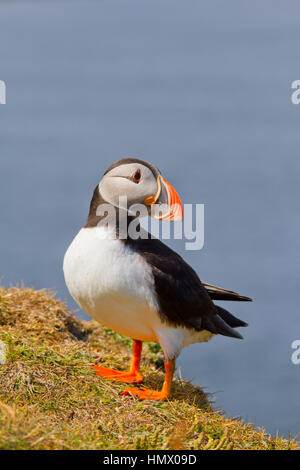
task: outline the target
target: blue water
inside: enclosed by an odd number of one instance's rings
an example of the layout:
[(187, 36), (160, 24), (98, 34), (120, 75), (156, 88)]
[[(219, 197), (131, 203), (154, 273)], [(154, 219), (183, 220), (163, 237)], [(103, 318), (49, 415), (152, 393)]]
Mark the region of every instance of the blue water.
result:
[(251, 325), (243, 330), (244, 342), (219, 336), (207, 344), (194, 345), (184, 351), (177, 362), (183, 376), (199, 384), (216, 397), (216, 404), (230, 416), (240, 415), (273, 433), (300, 433), (299, 412), (300, 367), (291, 363), (291, 341), (300, 338), (299, 308), (298, 304), (300, 231), (299, 205), (300, 139), (300, 106), (291, 104), (291, 82), (299, 78), (299, 1), (259, 1), (169, 0), (41, 1), (16, 1), (0, 2), (0, 78), (7, 84), (7, 105), (0, 105), (0, 210), (1, 216), (0, 271), (5, 286), (23, 281), (28, 286), (56, 288), (59, 297), (66, 299), (71, 309), (76, 308), (65, 287), (61, 268), (64, 251), (85, 220), (92, 191), (108, 165), (122, 156), (138, 156), (155, 163), (180, 194), (184, 203), (205, 203), (205, 247), (199, 252), (185, 251), (183, 240), (169, 242), (197, 271), (204, 280), (252, 296), (254, 304), (226, 304), (231, 310)]

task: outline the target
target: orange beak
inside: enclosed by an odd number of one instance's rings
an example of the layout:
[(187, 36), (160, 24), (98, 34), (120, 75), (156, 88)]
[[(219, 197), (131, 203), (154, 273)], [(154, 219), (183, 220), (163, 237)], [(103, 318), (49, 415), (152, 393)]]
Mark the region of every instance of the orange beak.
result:
[[(144, 203), (147, 205), (157, 205), (158, 214), (155, 210), (151, 211), (151, 215), (158, 220), (182, 221), (183, 217), (183, 207), (180, 198), (178, 194), (171, 184), (166, 181), (161, 175), (158, 175), (157, 180), (157, 190), (156, 194), (145, 199)], [(165, 210), (160, 210), (162, 206)]]

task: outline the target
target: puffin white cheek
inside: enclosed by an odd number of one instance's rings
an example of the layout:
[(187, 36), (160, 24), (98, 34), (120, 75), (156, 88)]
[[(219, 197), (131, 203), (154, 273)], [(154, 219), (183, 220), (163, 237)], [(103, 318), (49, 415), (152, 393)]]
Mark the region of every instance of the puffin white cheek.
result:
[(139, 204), (143, 204), (144, 201), (147, 196), (148, 192), (151, 191), (151, 187), (149, 190), (149, 184), (147, 184), (147, 181), (143, 180), (138, 183), (132, 183), (130, 187), (130, 189), (128, 193), (128, 200), (130, 204), (134, 204), (138, 203)]
[(99, 187), (99, 192), (105, 202), (109, 203), (116, 207), (119, 207), (119, 197), (122, 195), (126, 194), (125, 188), (121, 186), (123, 186), (123, 182), (120, 178), (116, 182), (116, 178), (105, 178), (100, 182)]
[(128, 208), (133, 205), (138, 204), (143, 204), (146, 197), (156, 189), (154, 184), (146, 180), (136, 183), (127, 178), (121, 177), (111, 177), (109, 178), (104, 178), (99, 185), (99, 191), (104, 201), (111, 204), (116, 207)]
[(140, 202), (144, 202), (146, 198), (148, 198), (155, 195), (157, 191), (157, 183), (153, 175), (150, 177), (146, 178), (139, 183), (140, 188), (141, 186)]

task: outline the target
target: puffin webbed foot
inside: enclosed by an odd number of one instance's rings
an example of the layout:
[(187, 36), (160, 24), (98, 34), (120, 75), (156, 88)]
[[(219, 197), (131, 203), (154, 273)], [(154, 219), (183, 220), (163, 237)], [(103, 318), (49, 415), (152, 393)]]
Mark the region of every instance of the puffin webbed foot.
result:
[(120, 393), (120, 395), (125, 396), (123, 395), (128, 395), (139, 398), (141, 400), (157, 400), (162, 401), (168, 398), (168, 394), (163, 391), (156, 391), (149, 389), (128, 388), (127, 389)]
[(143, 377), (139, 370), (140, 361), (142, 349), (142, 342), (138, 340), (133, 340), (133, 352), (131, 365), (129, 371), (120, 371), (100, 366), (92, 366), (98, 376), (100, 376), (106, 380), (110, 380), (127, 383), (142, 383)]
[(126, 383), (142, 383), (143, 379), (143, 377), (139, 371), (138, 370), (132, 371), (118, 371), (113, 369), (107, 368), (100, 366), (93, 366), (93, 368), (98, 376), (100, 376), (105, 379), (108, 380), (116, 381)]
[(162, 401), (167, 399), (170, 396), (172, 380), (175, 368), (175, 360), (171, 360), (169, 361), (165, 361), (165, 377), (163, 385), (161, 391), (156, 391), (149, 389), (144, 388), (140, 389), (134, 388), (128, 388), (119, 395), (130, 395), (138, 398), (142, 400), (158, 400)]

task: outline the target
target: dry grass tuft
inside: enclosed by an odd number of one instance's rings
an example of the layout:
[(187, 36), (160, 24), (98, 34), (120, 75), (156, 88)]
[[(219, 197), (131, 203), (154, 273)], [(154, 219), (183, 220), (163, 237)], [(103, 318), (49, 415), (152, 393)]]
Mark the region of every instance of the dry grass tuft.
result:
[[(175, 381), (171, 399), (165, 403), (141, 402), (131, 398), (118, 396), (124, 385), (102, 380), (93, 373), (90, 365), (97, 363), (122, 369), (126, 368), (130, 359), (130, 341), (108, 330), (101, 328), (97, 323), (81, 321), (70, 315), (66, 307), (49, 292), (22, 288), (0, 289), (0, 339), (7, 345), (7, 363), (0, 366), (0, 449), (211, 449), (297, 449), (296, 441), (270, 437), (262, 430), (257, 430), (237, 419), (230, 419), (213, 410), (202, 390), (183, 381)], [(160, 389), (164, 374), (156, 367), (161, 364), (161, 354), (156, 345), (149, 344), (145, 349), (143, 366), (146, 386)]]

